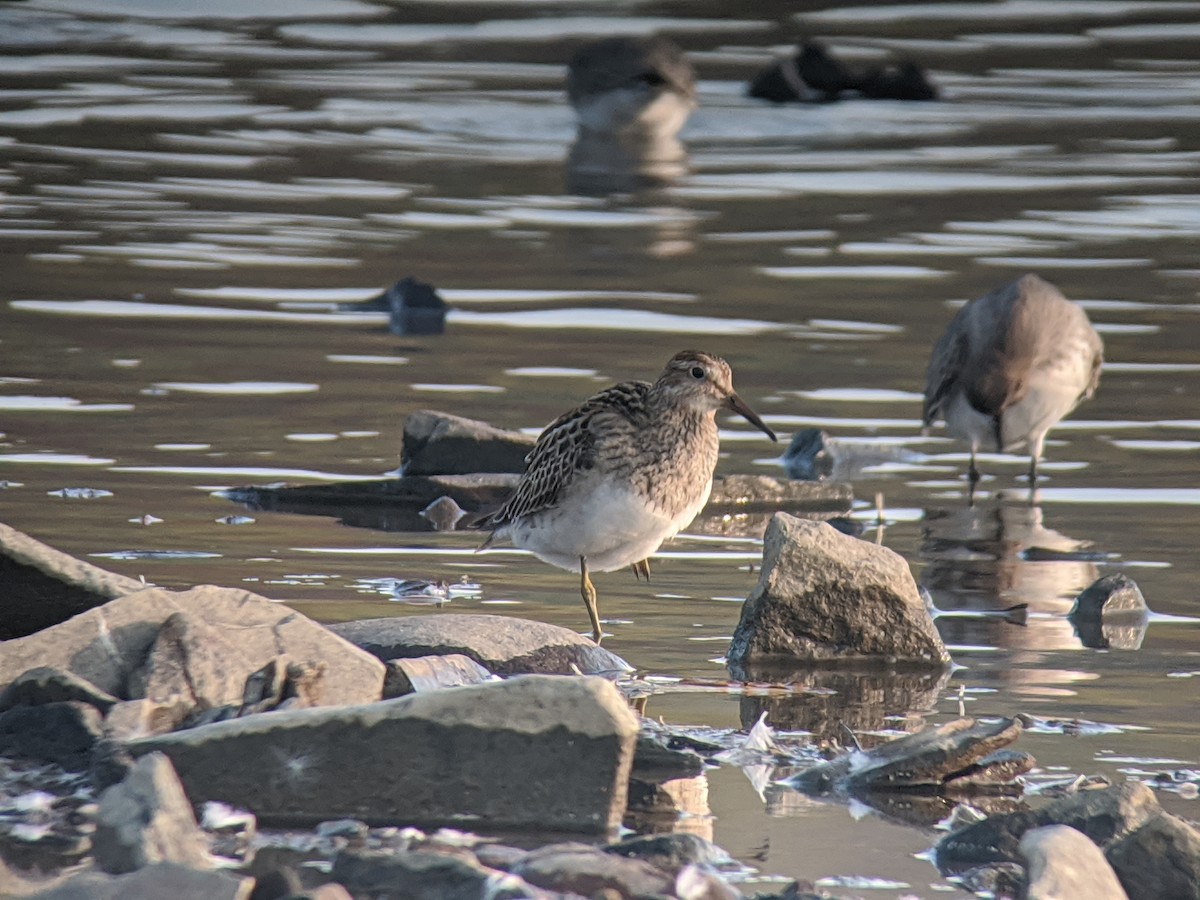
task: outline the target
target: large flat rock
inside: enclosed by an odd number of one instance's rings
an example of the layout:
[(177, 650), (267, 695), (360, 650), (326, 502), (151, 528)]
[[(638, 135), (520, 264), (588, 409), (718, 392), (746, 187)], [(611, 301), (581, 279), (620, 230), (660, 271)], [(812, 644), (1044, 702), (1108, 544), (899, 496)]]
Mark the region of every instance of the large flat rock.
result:
[(402, 442), (401, 467), (405, 475), (449, 475), (485, 472), (522, 474), (525, 467), (525, 458), (534, 446), (535, 438), (522, 432), (502, 430), (484, 422), (431, 410), (420, 410), (409, 415), (404, 422)]
[(764, 538), (763, 565), (759, 581), (745, 602), (727, 657), (733, 667), (764, 660), (842, 661), (871, 661), (945, 667), (951, 660), (903, 557), (886, 548), (845, 535), (825, 523), (777, 513), (772, 519)]
[(360, 620), (330, 625), (330, 630), (385, 662), (396, 659), (455, 654), (466, 656), (496, 675), (533, 674), (557, 674), (614, 675), (632, 671), (632, 667), (619, 657), (573, 631), (562, 627), (527, 619), (483, 614), (431, 614), (427, 615)]
[(122, 595), (141, 590), (144, 586), (139, 580), (113, 573), (57, 550), (0, 522), (0, 626), (0, 642), (32, 634)]
[(137, 699), (130, 694), (130, 676), (140, 670), (164, 623), (173, 615), (184, 614), (221, 632), (226, 642), (239, 650), (236, 664), (243, 669), (240, 680), (283, 653), (293, 661), (325, 665), (320, 702), (331, 704), (370, 702), (381, 696), (385, 667), (377, 660), (296, 611), (247, 591), (203, 585), (180, 593), (152, 587), (128, 594), (32, 635), (0, 643), (0, 690), (26, 671), (39, 666), (53, 666), (75, 674), (120, 699)]
[(159, 751), (169, 756), (192, 802), (219, 800), (251, 810), (265, 825), (308, 826), (337, 817), (356, 818), (373, 825), (395, 824), (468, 826), (475, 821), (493, 827), (608, 833), (618, 826), (624, 812), (638, 726), (635, 716), (614, 686), (600, 678), (527, 676), (484, 685), (454, 688), (353, 707), (303, 709), (252, 716), (128, 743), (134, 756)]

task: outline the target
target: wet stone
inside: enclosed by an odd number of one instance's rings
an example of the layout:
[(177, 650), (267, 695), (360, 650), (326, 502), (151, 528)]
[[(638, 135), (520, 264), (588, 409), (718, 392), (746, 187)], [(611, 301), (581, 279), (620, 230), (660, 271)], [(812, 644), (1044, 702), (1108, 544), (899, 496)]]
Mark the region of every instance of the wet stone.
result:
[(889, 549), (843, 535), (825, 524), (777, 512), (764, 537), (763, 564), (759, 581), (745, 602), (727, 656), (732, 667), (760, 660), (847, 661), (868, 659), (943, 668), (951, 661), (904, 559)]
[(384, 661), (456, 654), (466, 656), (492, 673), (503, 676), (518, 674), (552, 674), (617, 675), (632, 671), (632, 667), (619, 657), (569, 629), (531, 620), (491, 615), (434, 614), (401, 618), (370, 619), (330, 625), (331, 631)]
[[(1101, 851), (1092, 841), (1078, 831), (1064, 824), (1031, 829), (1024, 834), (1019, 843), (1019, 851), (1024, 859), (1027, 873), (1024, 897), (1028, 900), (1057, 900), (1068, 897), (1085, 897), (1089, 900), (1127, 900), (1127, 896)], [(1160, 898), (1175, 894), (1158, 894)]]
[(67, 701), (33, 706), (18, 706), (0, 714), (0, 755), (55, 763), (70, 771), (83, 771), (88, 768), (92, 749), (103, 734), (101, 714), (93, 705), (77, 701)]
[(422, 475), (462, 474), (489, 472), (521, 474), (525, 468), (525, 458), (534, 446), (535, 438), (517, 431), (502, 430), (484, 422), (431, 410), (422, 410), (411, 414), (405, 420), (402, 440), (401, 469), (405, 476)]
[(86, 703), (94, 707), (102, 713), (107, 713), (118, 701), (114, 696), (98, 688), (90, 682), (68, 671), (53, 667), (42, 666), (26, 671), (10, 683), (0, 694), (0, 712), (19, 706), (35, 706), (49, 703), (75, 701)]
[(195, 868), (211, 868), (205, 836), (198, 827), (189, 801), (167, 757), (157, 752), (138, 759), (122, 782), (106, 789), (100, 798), (97, 828), (94, 839), (96, 865), (110, 874), (123, 874), (155, 863), (172, 862)]
[(1200, 830), (1181, 818), (1165, 813), (1152, 818), (1135, 831), (1110, 844), (1106, 850), (1107, 859), (1117, 874), (1131, 900), (1156, 900), (1160, 898), (1200, 898)]
[(1072, 827), (1102, 847), (1140, 828), (1146, 822), (1162, 812), (1153, 791), (1142, 783), (1129, 781), (1107, 789), (1082, 791), (1055, 801), (1037, 810), (1021, 810), (1005, 815), (994, 816), (943, 837), (936, 846), (937, 862), (940, 868), (998, 861), (1015, 861), (1019, 859), (1018, 845), (1025, 832), (1032, 828), (1060, 824)]
[(470, 684), (482, 684), (493, 678), (490, 672), (471, 659), (460, 654), (388, 660), (382, 698), (389, 699), (408, 694)]
[(135, 757), (160, 750), (171, 758), (189, 795), (194, 801), (219, 800), (252, 811), (264, 825), (310, 826), (333, 817), (357, 818), (369, 824), (444, 825), (478, 817), (496, 827), (606, 833), (617, 826), (623, 814), (637, 728), (635, 717), (614, 687), (603, 679), (530, 676), (487, 684), (419, 694), (365, 705), (291, 710), (227, 721), (128, 743)]

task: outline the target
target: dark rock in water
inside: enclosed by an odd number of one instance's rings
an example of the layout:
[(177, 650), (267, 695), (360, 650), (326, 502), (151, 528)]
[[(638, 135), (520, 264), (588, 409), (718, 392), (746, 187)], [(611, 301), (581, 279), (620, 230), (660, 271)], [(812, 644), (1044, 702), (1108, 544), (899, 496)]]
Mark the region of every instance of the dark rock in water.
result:
[(876, 99), (914, 101), (930, 101), (938, 99), (938, 89), (929, 79), (925, 71), (914, 63), (906, 61), (894, 66), (868, 68), (855, 78), (854, 88), (868, 99)]
[[(927, 727), (920, 732), (890, 741), (867, 752), (855, 750), (794, 776), (788, 783), (807, 792), (821, 794), (838, 792), (852, 794), (864, 791), (927, 788), (942, 789), (973, 775), (977, 786), (989, 769), (995, 751), (1015, 741), (1022, 731), (1021, 726), (1016, 719), (1004, 719), (994, 724), (983, 724), (963, 718), (937, 726)], [(1019, 765), (1016, 759), (1005, 759), (997, 773), (1005, 782), (1033, 768), (1033, 758), (1023, 753)]]
[(0, 755), (55, 763), (70, 771), (83, 771), (88, 768), (93, 747), (102, 736), (102, 722), (100, 713), (90, 704), (77, 701), (67, 701), (34, 706), (18, 706), (0, 714)]
[(531, 620), (496, 615), (432, 614), (422, 616), (361, 620), (330, 625), (331, 631), (384, 661), (453, 654), (465, 655), (492, 673), (503, 676), (528, 673), (566, 675), (574, 674), (614, 676), (632, 671), (632, 667), (619, 657), (569, 629)]
[(802, 480), (821, 480), (831, 475), (834, 462), (827, 446), (829, 435), (824, 430), (815, 428), (806, 428), (796, 432), (783, 457), (783, 465), (790, 478)]
[(56, 702), (79, 701), (96, 707), (101, 713), (105, 713), (118, 702), (116, 697), (98, 688), (90, 682), (66, 670), (47, 666), (40, 666), (29, 670), (16, 678), (0, 694), (0, 712), (19, 706), (34, 706)]
[[(204, 586), (179, 593), (151, 587), (122, 597), (38, 633), (0, 644), (0, 686), (6, 685), (33, 666), (50, 665), (67, 670), (119, 698), (130, 698), (131, 681), (145, 684), (139, 672), (164, 623), (178, 613), (221, 631), (224, 641), (238, 649), (224, 661), (236, 690), (232, 695), (238, 701), (246, 677), (282, 652), (298, 663), (310, 662), (329, 666), (321, 687), (324, 704), (367, 702), (380, 697), (384, 668), (375, 658), (351, 646), (302, 614), (244, 590)], [(200, 657), (205, 653), (199, 642), (193, 645)], [(176, 649), (184, 653), (184, 644), (175, 643)], [(209, 660), (206, 665), (220, 665), (220, 661)], [(187, 680), (181, 669), (178, 677)]]
[(165, 898), (169, 900), (248, 900), (254, 885), (253, 880), (222, 871), (196, 869), (172, 863), (160, 863), (147, 866), (129, 874), (116, 876), (90, 871), (76, 875), (56, 886), (33, 895), (31, 900), (147, 900)]
[(743, 666), (752, 661), (779, 658), (808, 661), (857, 660), (865, 659), (943, 667), (951, 661), (904, 559), (888, 549), (840, 534), (828, 525), (778, 513), (773, 518), (764, 538), (763, 564), (759, 581), (745, 602), (727, 657), (731, 664)]
[(441, 335), (445, 328), (446, 305), (433, 286), (408, 276), (388, 288), (383, 294), (390, 315), (389, 330), (395, 335)]
[(524, 473), (525, 458), (535, 445), (535, 438), (520, 432), (498, 429), (484, 422), (430, 410), (421, 410), (409, 415), (404, 422), (401, 453), (401, 469), (405, 476), (486, 473)]
[(609, 890), (621, 898), (674, 896), (674, 879), (648, 862), (612, 855), (599, 848), (580, 843), (562, 843), (547, 846), (530, 852), (514, 865), (511, 872), (533, 885), (555, 892), (592, 897)]
[(383, 700), (414, 693), (464, 685), (485, 683), (493, 677), (488, 670), (466, 656), (458, 654), (394, 659), (387, 661), (383, 693)]
[(151, 864), (169, 862), (200, 869), (211, 867), (206, 838), (197, 825), (190, 803), (167, 757), (153, 752), (137, 760), (124, 780), (104, 791), (100, 798), (96, 833), (94, 839), (96, 864), (102, 870), (114, 875), (130, 872)]
[[(1029, 829), (1020, 840), (1019, 851), (1024, 860), (1027, 872), (1027, 883), (1023, 897), (1027, 900), (1058, 900), (1069, 897), (1087, 898), (1091, 900), (1129, 900), (1101, 851), (1088, 837), (1065, 824)], [(1174, 896), (1159, 893), (1158, 897)]]
[(809, 41), (801, 44), (794, 56), (773, 63), (754, 77), (748, 89), (748, 95), (778, 103), (789, 102), (817, 103), (835, 101), (850, 92), (869, 99), (924, 101), (937, 99), (938, 92), (923, 69), (910, 60), (887, 66), (855, 70), (838, 61), (820, 43)]
[(510, 875), (503, 887), (495, 883), (503, 874), (481, 865), (468, 853), (457, 854), (419, 850), (397, 853), (384, 851), (342, 850), (334, 859), (332, 877), (356, 895), (417, 900), (434, 900), (440, 898), (470, 898), (494, 897), (503, 900), (534, 896), (537, 892)]
[(1078, 596), (1068, 616), (1084, 646), (1099, 649), (1138, 649), (1141, 645), (1150, 611), (1136, 582), (1121, 573), (1100, 577)]
[[(138, 580), (110, 572), (50, 547), (7, 525), (0, 524), (0, 582), (5, 586), (0, 595), (0, 641), (26, 636), (65, 621), (73, 616), (120, 596), (142, 589), (145, 585)], [(29, 666), (46, 664), (43, 659)], [(0, 658), (5, 654), (0, 646)], [(10, 679), (0, 679), (0, 685)]]
[(936, 846), (937, 862), (940, 868), (997, 861), (1015, 861), (1019, 859), (1018, 845), (1025, 832), (1032, 828), (1059, 824), (1071, 826), (1102, 846), (1139, 828), (1162, 811), (1152, 790), (1139, 782), (1130, 781), (1107, 789), (1083, 791), (1063, 798), (1037, 810), (1024, 810), (1001, 816), (995, 816), (947, 835)]
[(1164, 812), (1152, 818), (1135, 831), (1109, 844), (1106, 852), (1108, 861), (1115, 871), (1131, 900), (1157, 900), (1161, 898), (1200, 898), (1200, 830), (1183, 819)]
[(355, 818), (371, 824), (457, 825), (465, 821), (486, 821), (490, 827), (607, 833), (621, 823), (638, 728), (634, 714), (612, 683), (598, 678), (568, 678), (535, 675), (361, 705), (290, 710), (236, 719), (128, 743), (135, 757), (159, 751), (168, 755), (193, 801), (220, 800), (250, 810), (267, 826), (306, 826), (337, 817)]

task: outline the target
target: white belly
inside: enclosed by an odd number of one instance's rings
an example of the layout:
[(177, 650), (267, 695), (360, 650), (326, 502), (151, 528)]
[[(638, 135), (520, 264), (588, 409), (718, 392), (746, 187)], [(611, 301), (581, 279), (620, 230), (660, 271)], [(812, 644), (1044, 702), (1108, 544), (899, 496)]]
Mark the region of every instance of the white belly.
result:
[(701, 498), (674, 517), (650, 506), (641, 495), (625, 487), (606, 483), (587, 490), (576, 491), (561, 500), (554, 510), (523, 519), (507, 527), (506, 535), (515, 546), (528, 550), (547, 563), (572, 571), (580, 571), (580, 557), (586, 557), (589, 571), (612, 571), (650, 557), (664, 541), (689, 524), (707, 501), (712, 481)]

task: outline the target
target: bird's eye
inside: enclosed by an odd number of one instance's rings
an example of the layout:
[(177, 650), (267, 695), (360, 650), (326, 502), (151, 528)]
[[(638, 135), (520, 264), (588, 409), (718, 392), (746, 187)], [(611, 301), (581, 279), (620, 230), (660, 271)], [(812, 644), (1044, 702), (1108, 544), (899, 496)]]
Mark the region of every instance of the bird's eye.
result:
[(700, 379), (704, 378), (705, 373), (702, 367), (696, 366), (691, 369), (691, 374), (695, 379)]

